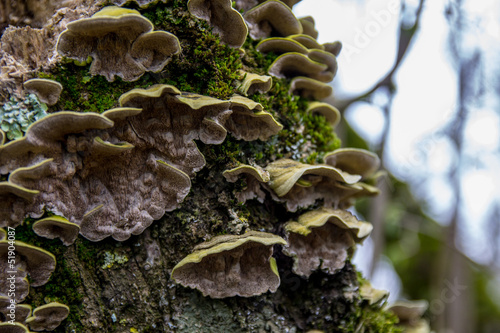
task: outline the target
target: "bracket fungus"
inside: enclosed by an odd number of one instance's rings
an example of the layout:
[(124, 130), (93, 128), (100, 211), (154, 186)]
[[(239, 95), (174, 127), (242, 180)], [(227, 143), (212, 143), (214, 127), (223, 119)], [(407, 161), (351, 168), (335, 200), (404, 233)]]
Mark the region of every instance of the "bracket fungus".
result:
[(247, 23), (250, 37), (254, 39), (265, 38), (275, 36), (285, 37), (289, 35), (298, 34), (302, 33), (302, 26), (289, 7), (283, 2), (276, 0), (268, 0), (250, 9), (244, 14), (244, 18)]
[(194, 16), (200, 19), (208, 21), (214, 28), (214, 32), (219, 34), (223, 43), (234, 48), (240, 48), (244, 43), (248, 33), (248, 29), (243, 18), (239, 12), (232, 8), (231, 0), (188, 0), (188, 11)]
[(295, 77), (290, 84), (290, 88), (289, 93), (294, 95), (298, 95), (306, 98), (310, 98), (318, 100), (324, 99), (328, 97), (332, 94), (333, 90), (332, 86), (328, 84), (318, 81), (308, 77)]
[(11, 266), (8, 262), (6, 256), (4, 261), (0, 263), (0, 272), (16, 271), (16, 275), (13, 281), (9, 279), (4, 279), (0, 280), (0, 296), (5, 296), (9, 295), (9, 291), (12, 283), (14, 283), (15, 287), (15, 295), (13, 298), (17, 303), (21, 302), (28, 296), (30, 288), (29, 282), (27, 278), (27, 274), (22, 263), (17, 263)]
[[(16, 240), (16, 256), (17, 258), (16, 263), (21, 266), (20, 268), (25, 270), (30, 277), (32, 286), (37, 287), (45, 284), (49, 279), (56, 266), (56, 259), (51, 253), (38, 247), (30, 245)], [(2, 240), (4, 241), (0, 241), (0, 258), (6, 262), (9, 250), (8, 249), (9, 245), (8, 241)]]
[(259, 52), (263, 53), (267, 53), (272, 52), (276, 54), (281, 54), (285, 53), (292, 52), (298, 53), (306, 55), (310, 51), (306, 47), (299, 42), (292, 39), (288, 37), (272, 37), (263, 40), (257, 44), (256, 48)]
[(348, 196), (361, 190), (362, 189), (354, 184), (362, 177), (355, 175), (351, 175), (329, 165), (311, 165), (302, 163), (288, 159), (281, 159), (269, 164), (266, 168), (270, 175), (270, 182), (267, 184), (272, 191), (273, 198), (278, 201), (285, 201), (289, 211), (294, 212), (300, 207), (304, 207), (312, 204), (318, 199), (324, 199), (324, 205), (329, 206), (338, 207), (343, 199)]
[[(334, 128), (340, 122), (341, 116), (340, 111), (336, 108), (329, 104), (315, 101), (308, 104), (307, 110), (306, 111), (313, 114), (318, 114), (324, 117), (329, 124)], [(349, 172), (355, 174), (357, 172)], [(341, 167), (338, 168), (342, 169)], [(331, 165), (334, 166), (336, 165)], [(347, 171), (349, 170), (344, 170)]]
[(263, 111), (262, 105), (252, 100), (238, 95), (233, 95), (230, 100), (230, 108), (232, 112), (225, 124), (225, 126), (232, 135), (237, 139), (242, 139), (246, 141), (251, 141), (259, 139), (263, 141), (278, 133), (283, 127), (280, 123), (278, 123), (270, 113)]
[(388, 297), (389, 296), (389, 292), (385, 290), (377, 289), (373, 288), (373, 287), (369, 281), (364, 281), (359, 288), (359, 293), (362, 298), (367, 301), (369, 305), (378, 304), (379, 304), (385, 301)]
[(370, 234), (373, 226), (369, 223), (360, 221), (348, 211), (337, 209), (323, 209), (311, 211), (299, 216), (298, 222), (289, 222), (284, 226), (288, 236), (288, 244), (284, 249), (284, 253), (294, 258), (294, 263), (293, 270), (296, 274), (307, 277), (315, 270), (319, 268), (331, 274), (335, 273), (344, 267), (346, 260), (353, 250), (355, 244), (361, 242)]
[(271, 89), (272, 85), (272, 77), (264, 75), (260, 75), (253, 73), (240, 72), (243, 77), (241, 83), (238, 87), (238, 89), (244, 96), (252, 95), (256, 93), (266, 93)]
[(56, 104), (59, 98), (63, 88), (59, 82), (53, 80), (45, 79), (32, 79), (24, 82), (24, 87), (29, 93), (33, 93), (38, 97), (40, 101), (48, 105), (52, 105)]
[(380, 168), (380, 160), (377, 155), (367, 150), (355, 148), (341, 148), (325, 155), (324, 159), (326, 164), (336, 167), (352, 174), (360, 175), (363, 179), (371, 176)]
[(323, 72), (328, 70), (328, 65), (315, 61), (314, 61), (307, 56), (303, 54), (295, 52), (290, 52), (281, 55), (275, 59), (268, 69), (268, 73), (273, 76), (280, 78), (293, 78), (299, 76), (304, 76), (314, 78), (318, 76)]
[(29, 333), (29, 331), (27, 327), (20, 323), (16, 322), (12, 323), (0, 323), (0, 333)]
[(54, 216), (42, 219), (35, 222), (32, 227), (35, 233), (40, 236), (51, 239), (58, 238), (62, 241), (64, 245), (68, 246), (74, 243), (79, 234), (80, 228), (77, 224), (73, 223), (62, 217), (58, 216)]
[(250, 231), (242, 235), (228, 235), (216, 236), (210, 241), (202, 243), (195, 247), (194, 251), (175, 266), (171, 275), (174, 280), (186, 287), (196, 288), (202, 292), (204, 296), (209, 296), (213, 298), (221, 298), (237, 296), (248, 297), (259, 295), (268, 291), (275, 292), (280, 284), (280, 280), (275, 260), (272, 256), (274, 244), (286, 245), (285, 240), (278, 236), (262, 232)]
[(240, 165), (240, 166), (223, 172), (223, 175), (228, 182), (236, 182), (241, 174), (245, 175), (246, 184), (246, 188), (239, 192), (235, 194), (235, 195), (239, 202), (245, 203), (248, 200), (256, 198), (260, 203), (263, 203), (266, 195), (261, 188), (261, 183), (266, 183), (270, 180), (269, 173), (261, 168), (248, 165)]
[(317, 39), (319, 33), (318, 32), (315, 28), (315, 23), (314, 18), (310, 16), (306, 16), (306, 17), (299, 18), (299, 22), (301, 23), (303, 29), (303, 34), (309, 35), (313, 38)]
[(26, 323), (32, 331), (42, 331), (44, 330), (49, 331), (53, 330), (60, 325), (63, 320), (68, 316), (69, 312), (69, 307), (63, 304), (56, 302), (52, 302), (41, 306), (34, 309), (32, 316), (26, 320)]
[(26, 319), (31, 316), (32, 307), (27, 304), (15, 304), (15, 310), (11, 311), (12, 307), (11, 306), (11, 298), (4, 296), (0, 296), (0, 313), (4, 316), (3, 321), (10, 321), (12, 320), (19, 323), (25, 323)]
[(109, 82), (113, 81), (116, 75), (127, 81), (134, 81), (143, 75), (145, 71), (159, 72), (170, 60), (172, 56), (180, 52), (180, 45), (177, 37), (170, 33), (163, 31), (153, 31), (153, 24), (146, 18), (141, 15), (138, 11), (109, 5), (89, 18), (84, 18), (67, 24), (67, 28), (59, 37), (56, 48), (59, 54), (80, 62), (86, 62), (90, 55), (93, 59), (90, 69), (91, 75), (104, 75)]

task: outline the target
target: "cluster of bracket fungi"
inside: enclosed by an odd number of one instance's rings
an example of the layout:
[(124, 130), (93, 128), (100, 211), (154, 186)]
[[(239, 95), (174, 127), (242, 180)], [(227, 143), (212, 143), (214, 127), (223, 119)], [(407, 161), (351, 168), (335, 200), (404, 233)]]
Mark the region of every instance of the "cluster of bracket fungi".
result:
[[(49, 238), (60, 238), (65, 245), (71, 245), (80, 234), (93, 242), (110, 236), (120, 242), (140, 233), (166, 213), (177, 209), (191, 189), (191, 177), (205, 166), (205, 160), (194, 140), (209, 144), (221, 144), (229, 133), (239, 140), (267, 140), (283, 128), (260, 104), (244, 96), (267, 92), (272, 86), (272, 76), (291, 80), (290, 93), (311, 99), (307, 111), (322, 115), (334, 127), (339, 121), (340, 113), (328, 104), (315, 101), (331, 94), (329, 83), (336, 74), (340, 42), (319, 45), (311, 18), (297, 19), (290, 9), (298, 1), (258, 0), (237, 0), (233, 9), (230, 0), (190, 0), (187, 7), (193, 16), (209, 22), (224, 44), (239, 49), (248, 37), (261, 40), (256, 49), (263, 53), (272, 52), (279, 55), (268, 69), (269, 76), (243, 72), (238, 94), (226, 100), (181, 91), (172, 85), (158, 85), (143, 89), (133, 89), (119, 98), (120, 107), (108, 110), (101, 114), (64, 111), (50, 113), (29, 126), (21, 139), (8, 141), (6, 133), (0, 130), (0, 174), (6, 179), (0, 182), (0, 226), (15, 228), (27, 217), (41, 218), (47, 210), (55, 215), (38, 221), (32, 226), (36, 234)], [(272, 256), (274, 244), (284, 246), (284, 253), (294, 258), (294, 273), (306, 277), (319, 268), (333, 275), (342, 268), (355, 246), (369, 235), (372, 225), (359, 220), (346, 210), (357, 197), (377, 194), (377, 189), (364, 181), (374, 178), (380, 162), (372, 153), (357, 149), (339, 149), (326, 155), (324, 164), (306, 164), (288, 159), (279, 159), (264, 167), (244, 164), (223, 173), (226, 180), (232, 182), (244, 176), (247, 186), (235, 195), (240, 202), (255, 199), (263, 203), (267, 194), (293, 212), (321, 201), (324, 207), (304, 214), (284, 226), (284, 238), (267, 232), (249, 231), (241, 235), (218, 236), (195, 247), (194, 251), (173, 268), (172, 278), (180, 284), (198, 289), (206, 296), (217, 298), (236, 296), (247, 297), (276, 291), (280, 283), (276, 262)], [(105, 76), (111, 83), (117, 76), (126, 81), (135, 81), (147, 71), (160, 72), (181, 49), (177, 36), (165, 31), (155, 31), (152, 23), (136, 11), (120, 7), (125, 1), (114, 0), (115, 6), (105, 7), (91, 17), (79, 19), (67, 24), (55, 47), (59, 55), (83, 64), (91, 62), (90, 74)], [(24, 286), (26, 292), (19, 294), (19, 303), (26, 297), (28, 288), (26, 276), (30, 275), (33, 287), (46, 283), (55, 267), (55, 257), (40, 248), (16, 242), (21, 255), (18, 286)], [(31, 311), (29, 306), (18, 305), (24, 312), (16, 316), (19, 328), (27, 323), (33, 331), (39, 329), (38, 322), (48, 313), (59, 322), (67, 316), (67, 306), (56, 304), (48, 311), (49, 304)], [(55, 81), (36, 79), (26, 82), (24, 88), (45, 103), (53, 105), (61, 92), (61, 86)], [(7, 240), (0, 242), (1, 263), (5, 263)], [(136, 1), (142, 8), (152, 1)], [(0, 295), (5, 295), (6, 286), (0, 285)], [(33, 264), (34, 257), (43, 258)]]

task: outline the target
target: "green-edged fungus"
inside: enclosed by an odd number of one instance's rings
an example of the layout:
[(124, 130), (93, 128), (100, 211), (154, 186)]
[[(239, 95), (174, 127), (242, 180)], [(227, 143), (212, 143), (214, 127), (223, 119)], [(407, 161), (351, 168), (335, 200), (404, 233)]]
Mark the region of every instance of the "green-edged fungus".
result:
[(313, 49), (308, 52), (308, 57), (312, 60), (327, 66), (325, 70), (317, 74), (309, 75), (312, 78), (322, 82), (328, 82), (332, 81), (336, 74), (338, 67), (336, 57), (330, 53), (326, 51), (317, 49)]
[(303, 34), (308, 35), (315, 39), (317, 39), (318, 35), (318, 31), (315, 28), (315, 22), (312, 16), (307, 16), (305, 17), (299, 18), (299, 22), (300, 22), (302, 26)]
[(20, 323), (16, 322), (13, 324), (6, 322), (8, 323), (0, 323), (0, 333), (29, 333), (29, 331), (27, 327)]
[(211, 241), (200, 244), (195, 247), (194, 251), (175, 266), (172, 272), (172, 278), (183, 286), (198, 289), (206, 296), (214, 298), (221, 298), (237, 296), (248, 297), (259, 295), (268, 291), (275, 292), (280, 284), (280, 280), (275, 260), (272, 256), (273, 250), (273, 245), (278, 244), (284, 245), (287, 243), (280, 237), (272, 234), (261, 232), (251, 231), (241, 235), (224, 235), (214, 237)]
[(4, 131), (0, 129), (0, 146), (4, 144), (5, 142), (6, 136), (4, 132), (2, 132)]
[(116, 75), (127, 81), (134, 81), (143, 75), (145, 71), (160, 71), (170, 60), (172, 56), (180, 52), (180, 45), (176, 36), (164, 31), (153, 31), (153, 24), (138, 12), (134, 10), (112, 6), (104, 8), (89, 18), (82, 19), (68, 23), (67, 28), (59, 37), (56, 48), (59, 54), (80, 62), (86, 62), (90, 55), (93, 59), (90, 69), (91, 75), (104, 75), (109, 82), (113, 81)]
[(410, 326), (415, 323), (417, 323), (424, 314), (427, 309), (429, 304), (426, 300), (416, 300), (412, 301), (398, 301), (394, 303), (388, 307), (388, 311), (393, 312), (399, 319), (401, 324), (406, 326)]
[(292, 212), (296, 211), (298, 207), (305, 207), (309, 205), (314, 204), (317, 199), (323, 199), (326, 207), (332, 206), (336, 208), (339, 206), (343, 199), (362, 189), (355, 184), (361, 177), (357, 175), (351, 175), (328, 165), (315, 165), (303, 164), (299, 162), (288, 159), (280, 159), (268, 165), (266, 168), (270, 175), (270, 182), (266, 185), (272, 190), (271, 194), (276, 201), (285, 201), (288, 210)]
[(52, 216), (35, 222), (32, 227), (34, 232), (39, 236), (51, 239), (58, 238), (62, 241), (64, 245), (68, 246), (74, 243), (79, 234), (80, 228), (77, 224), (73, 223), (62, 217), (58, 216)]
[(298, 42), (302, 45), (308, 49), (312, 49), (323, 50), (323, 46), (322, 45), (318, 43), (316, 39), (306, 34), (295, 34), (287, 37), (291, 39)]
[(359, 293), (361, 297), (369, 303), (369, 305), (380, 304), (386, 301), (389, 295), (389, 292), (385, 290), (381, 290), (373, 288), (370, 282), (366, 281), (359, 287)]
[(341, 51), (342, 47), (342, 46), (341, 42), (337, 41), (334, 41), (336, 42), (322, 44), (324, 45), (323, 46), (324, 50), (332, 54), (337, 57), (338, 57)]
[(231, 0), (188, 0), (188, 11), (194, 16), (200, 19), (208, 21), (214, 28), (214, 32), (219, 34), (223, 43), (231, 47), (236, 48), (241, 47), (244, 43), (248, 34), (248, 30), (244, 20), (240, 13), (231, 7)]
[(280, 78), (293, 78), (301, 76), (313, 77), (318, 75), (328, 69), (328, 65), (311, 60), (308, 56), (295, 52), (290, 52), (281, 55), (275, 59), (268, 69), (268, 74)]
[(272, 84), (272, 79), (270, 76), (260, 75), (253, 73), (240, 72), (243, 77), (239, 86), (238, 85), (238, 89), (244, 96), (252, 95), (256, 93), (264, 93), (268, 92), (271, 88)]
[(228, 120), (226, 121), (225, 126), (232, 135), (237, 139), (242, 139), (246, 141), (252, 141), (258, 139), (264, 141), (268, 139), (279, 132), (284, 127), (279, 123), (277, 122), (271, 114), (262, 110), (262, 105), (242, 96), (234, 95), (230, 100), (230, 108), (232, 112)]
[(284, 226), (288, 236), (288, 244), (284, 249), (284, 253), (294, 258), (294, 263), (293, 270), (296, 274), (307, 277), (315, 270), (320, 268), (332, 275), (344, 267), (346, 259), (352, 254), (355, 244), (361, 242), (370, 234), (373, 226), (369, 223), (360, 221), (348, 211), (337, 209), (326, 209), (324, 208), (303, 214), (298, 218), (298, 222), (289, 222)]
[(277, 0), (269, 0), (249, 10), (244, 14), (244, 18), (248, 25), (250, 37), (254, 39), (266, 38), (273, 36), (278, 36), (285, 37), (289, 35), (298, 34), (302, 33), (302, 26), (288, 6), (282, 2)]
[(2, 228), (0, 228), (0, 241), (6, 239), (7, 237), (6, 238), (7, 234), (6, 231)]
[(289, 93), (294, 95), (298, 95), (306, 98), (320, 100), (324, 99), (328, 97), (333, 93), (333, 89), (330, 85), (311, 78), (305, 77), (295, 77), (290, 84), (290, 88)]
[(308, 103), (307, 112), (314, 114), (322, 115), (332, 127), (338, 126), (337, 125), (341, 119), (341, 115), (338, 109), (327, 103), (318, 102), (314, 102)]
[(33, 312), (33, 316), (27, 319), (26, 323), (32, 331), (43, 331), (41, 330), (51, 331), (58, 327), (64, 319), (68, 316), (69, 312), (69, 307), (63, 304), (56, 302), (52, 302), (36, 308), (35, 308)]
[(256, 48), (259, 52), (266, 53), (272, 52), (276, 54), (280, 54), (292, 52), (298, 53), (302, 54), (307, 55), (309, 51), (306, 47), (299, 42), (294, 40), (287, 37), (272, 37), (263, 40), (257, 44)]
[(256, 198), (259, 202), (263, 203), (266, 195), (261, 188), (261, 183), (266, 183), (270, 180), (269, 173), (258, 166), (254, 167), (249, 165), (243, 165), (223, 172), (223, 175), (227, 181), (233, 183), (237, 181), (240, 175), (244, 174), (246, 182), (246, 188), (239, 192), (235, 194), (235, 195), (239, 202), (245, 203), (248, 199), (249, 200)]
[[(16, 257), (19, 264), (23, 265), (31, 280), (31, 285), (35, 287), (43, 285), (48, 281), (55, 268), (56, 262), (55, 256), (49, 252), (41, 248), (18, 241), (16, 241)], [(0, 241), (0, 258), (6, 262), (9, 250), (8, 249), (9, 245), (8, 241), (2, 240), (4, 241)]]
[(20, 323), (25, 323), (26, 319), (30, 317), (32, 309), (30, 305), (26, 304), (17, 304), (12, 305), (11, 300), (8, 296), (0, 296), (0, 312), (4, 317), (2, 321), (12, 321)]
[(325, 155), (324, 160), (326, 164), (330, 165), (352, 174), (360, 175), (363, 179), (372, 176), (380, 166), (380, 160), (376, 154), (366, 150), (355, 148), (341, 148)]
[(53, 80), (45, 79), (32, 79), (24, 82), (24, 87), (29, 93), (33, 93), (38, 97), (40, 101), (48, 105), (52, 105), (56, 104), (63, 89), (62, 85), (58, 82)]
[(161, 85), (146, 89), (134, 89), (121, 96), (119, 102), (123, 106), (140, 108), (144, 109), (141, 113), (124, 121), (115, 120), (116, 136), (122, 141), (128, 142), (138, 149), (147, 149), (154, 147), (163, 155), (160, 159), (190, 175), (202, 169), (205, 164), (205, 159), (198, 149), (194, 140), (200, 140), (206, 144), (218, 144), (222, 143), (226, 135), (224, 124), (231, 113), (230, 102), (196, 94), (182, 93), (174, 87), (169, 85)]

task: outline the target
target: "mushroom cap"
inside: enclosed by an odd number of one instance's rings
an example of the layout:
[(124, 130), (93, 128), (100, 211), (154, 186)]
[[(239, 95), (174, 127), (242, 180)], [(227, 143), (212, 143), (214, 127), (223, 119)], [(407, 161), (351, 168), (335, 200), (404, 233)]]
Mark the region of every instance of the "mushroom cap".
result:
[(63, 304), (56, 302), (52, 302), (36, 308), (33, 312), (33, 316), (27, 319), (26, 323), (30, 328), (32, 330), (36, 331), (40, 331), (44, 330), (51, 331), (58, 327), (63, 320), (68, 316), (69, 312), (69, 307)]
[(336, 127), (340, 121), (341, 117), (340, 111), (338, 109), (327, 103), (319, 102), (316, 101), (309, 103), (308, 107), (306, 111), (310, 113), (322, 115), (332, 127)]
[(289, 38), (299, 43), (308, 49), (316, 49), (323, 50), (324, 46), (318, 43), (316, 39), (306, 34), (294, 34), (286, 37)]
[(138, 37), (131, 47), (130, 51), (130, 55), (148, 71), (157, 72), (162, 70), (168, 62), (170, 62), (172, 56), (179, 53), (181, 49), (179, 40), (174, 34), (164, 31), (152, 31), (144, 34)]
[(317, 39), (318, 35), (318, 31), (315, 28), (315, 22), (312, 16), (308, 16), (300, 18), (299, 17), (299, 22), (300, 22), (302, 26), (303, 34), (311, 36), (313, 38)]
[(274, 36), (280, 36), (285, 37), (290, 35), (302, 33), (302, 26), (288, 6), (282, 2), (277, 0), (269, 0), (251, 9), (244, 14), (244, 18), (248, 25), (250, 36), (254, 39), (264, 38)]
[(299, 182), (300, 178), (306, 175), (313, 175), (325, 177), (348, 184), (353, 184), (360, 180), (361, 177), (357, 175), (351, 175), (329, 165), (313, 165), (303, 164), (299, 162), (288, 159), (280, 159), (268, 165), (266, 169), (269, 173), (271, 178), (269, 185), (278, 196), (281, 197), (287, 194), (295, 184)]
[(385, 290), (381, 290), (373, 288), (371, 284), (367, 281), (365, 281), (359, 288), (359, 293), (362, 298), (368, 301), (369, 304), (371, 305), (380, 303), (386, 300), (389, 295), (389, 292)]
[(286, 243), (281, 237), (267, 233), (251, 231), (241, 235), (224, 235), (214, 237), (211, 241), (200, 244), (195, 247), (194, 251), (175, 266), (171, 275), (174, 280), (182, 285), (200, 290), (204, 295), (214, 298), (220, 298), (236, 296), (248, 297), (262, 294), (268, 291), (275, 292), (280, 282), (275, 260), (272, 256), (272, 246), (276, 244), (286, 245)]
[(338, 67), (336, 57), (332, 54), (326, 51), (318, 49), (313, 49), (308, 52), (308, 57), (312, 60), (322, 64), (324, 64), (328, 67), (325, 70), (317, 74), (310, 75), (311, 78), (324, 82), (328, 82), (332, 81), (336, 74)]
[(247, 174), (255, 178), (260, 182), (267, 183), (270, 179), (268, 172), (259, 167), (255, 167), (248, 165), (241, 165), (237, 167), (223, 172), (223, 175), (227, 181), (232, 182), (236, 182), (240, 174)]
[(367, 178), (374, 174), (376, 170), (380, 167), (380, 160), (377, 155), (367, 150), (355, 148), (341, 148), (325, 155), (324, 159), (325, 163), (350, 173), (359, 175), (363, 178)]
[(17, 185), (8, 181), (7, 182), (3, 181), (5, 182), (0, 182), (0, 197), (2, 196), (13, 195), (17, 197), (22, 198), (29, 201), (33, 199), (39, 192), (39, 191), (27, 189), (22, 186)]
[(0, 323), (0, 333), (29, 333), (29, 331), (27, 327), (20, 323), (16, 322), (13, 324), (6, 322), (8, 323)]
[(80, 229), (78, 225), (69, 221), (63, 217), (57, 216), (52, 216), (35, 222), (32, 227), (35, 233), (40, 236), (51, 239), (58, 238), (62, 241), (64, 245), (68, 246), (74, 243), (74, 242), (78, 236)]
[(323, 44), (323, 48), (328, 52), (338, 57), (341, 51), (342, 47), (342, 43), (338, 41), (335, 41), (335, 42)]
[[(26, 270), (31, 279), (31, 285), (35, 287), (43, 285), (49, 280), (52, 273), (55, 270), (56, 262), (55, 256), (49, 252), (41, 248), (24, 243), (25, 242), (16, 241), (15, 248), (16, 246), (16, 253), (26, 265)], [(8, 255), (9, 242), (4, 240), (0, 242), (0, 257), (4, 258)]]
[(413, 300), (411, 301), (398, 301), (388, 307), (388, 311), (393, 312), (400, 320), (400, 322), (408, 322), (415, 321), (423, 316), (429, 305), (429, 303), (425, 300)]
[(309, 51), (306, 47), (299, 42), (292, 39), (288, 37), (272, 37), (263, 40), (257, 44), (256, 48), (259, 52), (263, 53), (267, 53), (272, 52), (276, 54), (281, 54), (291, 52), (299, 53), (307, 55)]
[(243, 80), (238, 88), (238, 89), (244, 96), (252, 95), (258, 92), (261, 93), (266, 93), (271, 89), (272, 85), (272, 77), (263, 75), (259, 75), (254, 73), (250, 73), (242, 72), (243, 76), (244, 76)]
[[(15, 317), (14, 321), (20, 323), (24, 323), (28, 317), (30, 317), (32, 309), (31, 305), (25, 304), (17, 304), (16, 302), (15, 309)], [(10, 300), (12, 299), (7, 296), (0, 296), (0, 313), (2, 313), (8, 320), (12, 319), (6, 315), (11, 311), (7, 308), (11, 304)]]
[(296, 77), (291, 81), (289, 94), (299, 95), (305, 98), (310, 98), (318, 100), (324, 99), (330, 96), (333, 90), (332, 86), (314, 79), (306, 77)]
[(268, 139), (279, 132), (284, 127), (279, 123), (277, 122), (271, 114), (262, 110), (263, 108), (261, 104), (257, 103), (252, 100), (238, 95), (233, 95), (230, 100), (230, 108), (232, 112), (224, 125), (233, 136), (237, 139), (242, 139), (246, 141), (252, 141), (258, 139), (264, 141)]
[(281, 55), (275, 59), (268, 69), (268, 73), (273, 76), (280, 78), (292, 78), (300, 76), (305, 76), (313, 78), (323, 72), (328, 70), (329, 66), (326, 64), (315, 61), (303, 54), (295, 52), (290, 52)]
[(63, 88), (59, 82), (53, 80), (45, 79), (40, 79), (36, 78), (24, 82), (24, 88), (29, 92), (34, 94), (38, 97), (40, 101), (48, 105), (52, 105), (56, 104), (59, 98)]
[(188, 11), (194, 16), (200, 19), (208, 21), (214, 28), (214, 32), (219, 34), (223, 43), (234, 48), (240, 48), (244, 43), (248, 33), (248, 29), (243, 18), (239, 12), (232, 8), (231, 0), (188, 0)]

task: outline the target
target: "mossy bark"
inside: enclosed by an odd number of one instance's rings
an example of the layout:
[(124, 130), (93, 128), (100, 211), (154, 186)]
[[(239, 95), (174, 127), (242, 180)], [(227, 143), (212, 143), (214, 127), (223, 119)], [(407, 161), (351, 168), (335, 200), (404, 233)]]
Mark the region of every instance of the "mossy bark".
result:
[[(358, 290), (359, 279), (354, 266), (348, 261), (343, 269), (334, 275), (317, 272), (306, 280), (292, 273), (292, 260), (283, 255), (279, 247), (274, 249), (282, 283), (277, 292), (248, 298), (235, 297), (219, 300), (203, 297), (199, 291), (188, 289), (174, 283), (170, 277), (171, 269), (198, 244), (219, 234), (237, 234), (249, 230), (267, 231), (283, 236), (283, 224), (298, 217), (303, 211), (288, 213), (284, 204), (273, 201), (268, 194), (263, 204), (251, 199), (244, 205), (237, 202), (234, 193), (245, 186), (244, 182), (228, 183), (222, 175), (222, 171), (235, 167), (239, 163), (255, 163), (263, 166), (279, 158), (290, 158), (310, 163), (320, 162), (324, 154), (339, 147), (339, 142), (333, 130), (323, 117), (306, 113), (307, 100), (288, 94), (289, 81), (275, 79), (270, 93), (250, 96), (284, 125), (284, 129), (268, 141), (243, 142), (228, 136), (222, 145), (198, 145), (207, 162), (205, 168), (195, 175), (190, 193), (178, 209), (167, 214), (141, 234), (121, 243), (109, 238), (100, 242), (91, 242), (81, 237), (71, 246), (65, 247), (57, 240), (50, 241), (37, 237), (31, 230), (32, 220), (27, 219), (23, 226), (17, 228), (18, 239), (47, 249), (57, 256), (57, 268), (48, 284), (31, 290), (26, 302), (34, 307), (50, 301), (59, 301), (70, 306), (71, 314), (54, 332), (305, 332), (311, 328), (329, 332), (358, 332), (361, 326), (364, 332), (396, 332), (394, 317), (360, 299)], [(207, 24), (190, 16), (186, 8), (186, 1), (175, 0), (138, 10), (155, 24), (155, 29), (172, 32), (179, 38), (183, 52), (169, 63), (162, 72), (146, 74), (136, 82), (124, 82), (120, 80), (110, 83), (101, 77), (91, 77), (87, 69), (64, 60), (50, 70), (37, 74), (42, 77), (55, 79), (65, 87), (60, 100), (53, 110), (65, 110), (102, 112), (118, 105), (118, 97), (133, 88), (143, 88), (160, 83), (171, 84), (182, 90), (227, 99), (237, 91), (238, 70), (264, 74), (275, 56), (261, 54), (254, 49), (256, 42), (248, 39), (244, 46), (245, 55), (220, 43)]]

